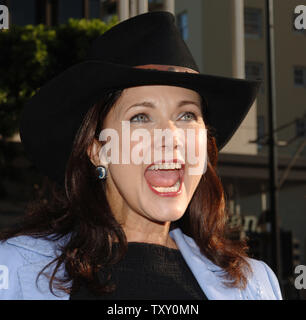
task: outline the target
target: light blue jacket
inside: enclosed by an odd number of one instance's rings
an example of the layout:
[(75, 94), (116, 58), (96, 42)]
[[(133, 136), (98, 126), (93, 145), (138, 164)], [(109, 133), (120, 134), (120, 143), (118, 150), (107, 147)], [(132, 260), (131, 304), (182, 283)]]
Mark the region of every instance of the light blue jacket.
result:
[[(55, 290), (54, 291), (62, 296), (56, 297), (50, 292), (48, 279), (44, 276), (39, 276), (38, 287), (36, 285), (36, 278), (39, 271), (51, 261), (55, 258), (56, 254), (59, 253), (57, 246), (60, 243), (42, 239), (38, 239), (28, 236), (21, 236), (8, 239), (5, 243), (0, 243), (0, 300), (54, 300), (58, 299), (65, 300), (69, 300), (69, 295)], [(247, 286), (245, 290), (225, 287), (219, 275), (222, 274), (222, 269), (214, 264), (200, 253), (200, 251), (194, 240), (186, 235), (178, 228), (170, 231), (170, 236), (174, 239), (186, 262), (209, 300), (281, 300), (282, 297), (278, 281), (274, 273), (264, 262), (253, 259), (249, 259), (254, 274), (249, 278)], [(64, 269), (59, 270), (59, 275), (64, 275)], [(61, 243), (66, 240), (61, 240)]]

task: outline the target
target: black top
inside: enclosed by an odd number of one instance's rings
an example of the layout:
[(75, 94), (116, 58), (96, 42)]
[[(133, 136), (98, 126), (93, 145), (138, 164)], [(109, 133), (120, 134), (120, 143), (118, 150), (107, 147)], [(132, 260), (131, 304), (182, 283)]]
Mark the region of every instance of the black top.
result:
[[(111, 268), (111, 283), (117, 284), (114, 292), (110, 293), (106, 293), (102, 296), (96, 296), (92, 293), (84, 286), (70, 296), (70, 300), (98, 299), (107, 300), (111, 299), (116, 300), (199, 300), (208, 300), (200, 287), (196, 279), (188, 266), (179, 250), (160, 245), (137, 242), (129, 242), (127, 253), (122, 260)], [(98, 278), (102, 279), (103, 275), (101, 271)], [(113, 248), (117, 248), (116, 242)]]

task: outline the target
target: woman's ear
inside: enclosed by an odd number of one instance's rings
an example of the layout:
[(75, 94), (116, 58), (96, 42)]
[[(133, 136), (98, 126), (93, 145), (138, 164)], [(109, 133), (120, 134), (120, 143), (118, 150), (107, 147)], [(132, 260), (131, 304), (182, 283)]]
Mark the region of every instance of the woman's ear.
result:
[(105, 165), (104, 163), (100, 163), (103, 161), (100, 158), (99, 154), (102, 147), (102, 145), (98, 140), (94, 139), (91, 145), (89, 146), (87, 150), (87, 154), (90, 160), (93, 164), (94, 166)]

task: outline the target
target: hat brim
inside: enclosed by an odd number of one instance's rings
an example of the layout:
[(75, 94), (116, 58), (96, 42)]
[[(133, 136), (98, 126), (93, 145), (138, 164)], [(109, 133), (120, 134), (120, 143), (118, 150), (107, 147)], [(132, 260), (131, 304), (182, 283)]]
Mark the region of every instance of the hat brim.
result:
[(125, 88), (143, 85), (169, 85), (187, 88), (197, 91), (205, 100), (205, 118), (209, 125), (215, 129), (215, 135), (217, 146), (219, 151), (225, 146), (238, 128), (255, 100), (261, 81), (254, 81), (193, 73), (187, 73), (134, 68), (130, 66), (101, 61), (85, 61), (68, 69), (47, 83), (26, 103), (21, 117), (20, 132), (21, 139), (27, 152), (36, 166), (52, 179), (63, 182), (66, 165), (70, 155), (74, 139), (84, 117), (91, 106), (98, 101), (104, 89), (110, 89)]

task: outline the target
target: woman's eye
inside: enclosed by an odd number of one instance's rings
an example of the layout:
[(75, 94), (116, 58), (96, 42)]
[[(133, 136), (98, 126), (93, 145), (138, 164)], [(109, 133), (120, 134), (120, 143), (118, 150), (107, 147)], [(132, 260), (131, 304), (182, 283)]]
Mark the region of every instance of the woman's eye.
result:
[(186, 121), (196, 120), (197, 118), (197, 116), (192, 112), (187, 112), (180, 118)]
[(138, 114), (134, 116), (130, 119), (130, 122), (148, 122), (149, 120), (147, 116), (148, 115), (142, 114)]

